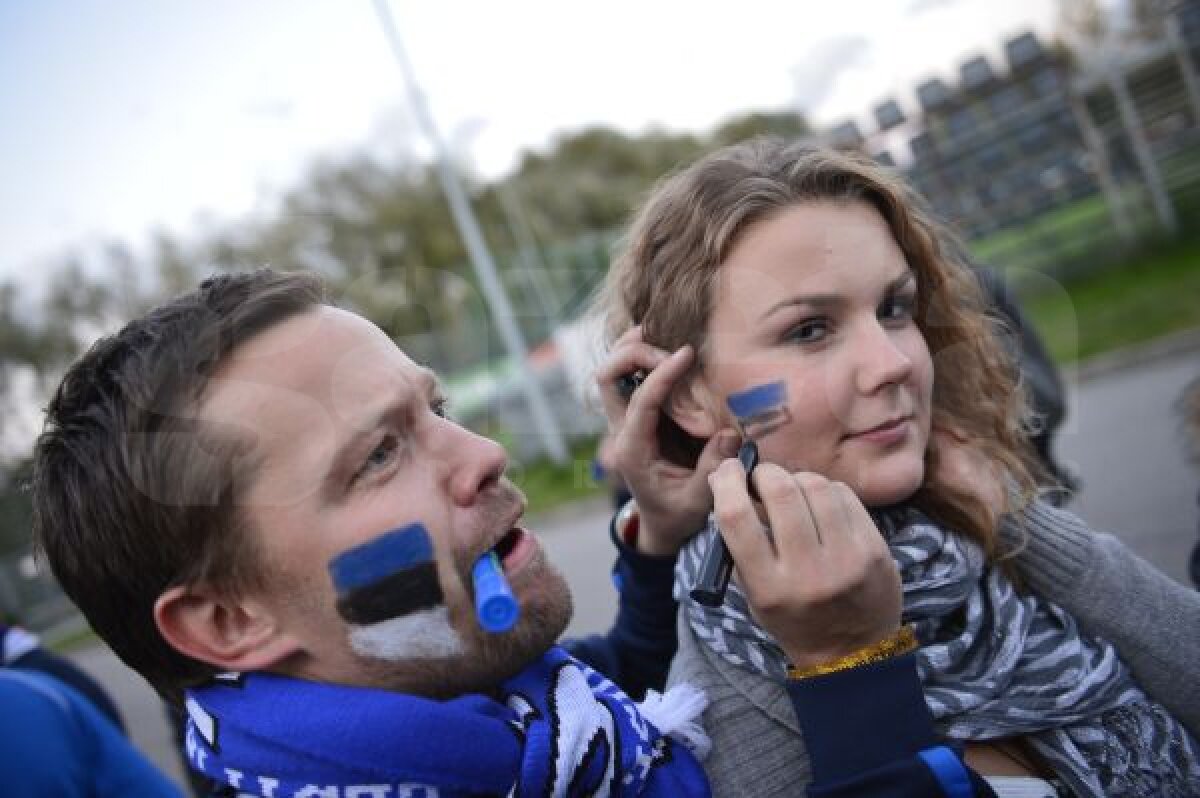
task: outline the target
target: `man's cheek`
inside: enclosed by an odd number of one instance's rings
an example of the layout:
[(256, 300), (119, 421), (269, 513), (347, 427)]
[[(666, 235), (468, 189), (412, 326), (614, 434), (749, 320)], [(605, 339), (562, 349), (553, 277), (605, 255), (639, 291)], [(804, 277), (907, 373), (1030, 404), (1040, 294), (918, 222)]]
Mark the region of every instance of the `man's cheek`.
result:
[(422, 523), (414, 523), (390, 531), (335, 556), (329, 563), (329, 570), (336, 594), (336, 610), (350, 627), (349, 638), (351, 647), (362, 656), (388, 660), (420, 658), (441, 658), (461, 654), (464, 649), (463, 639), (455, 630), (442, 588), (432, 540)]

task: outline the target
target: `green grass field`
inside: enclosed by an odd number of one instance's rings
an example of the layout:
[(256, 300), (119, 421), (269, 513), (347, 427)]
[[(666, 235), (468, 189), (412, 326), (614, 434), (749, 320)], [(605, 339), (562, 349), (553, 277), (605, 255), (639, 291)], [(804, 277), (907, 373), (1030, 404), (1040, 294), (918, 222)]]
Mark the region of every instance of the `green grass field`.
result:
[(1193, 238), (1153, 249), (1124, 262), (1025, 296), (1024, 305), (1055, 359), (1065, 364), (1183, 330), (1200, 326), (1200, 239)]
[(596, 482), (592, 477), (591, 465), (598, 441), (594, 438), (573, 443), (568, 463), (560, 467), (544, 460), (523, 466), (515, 465), (510, 467), (509, 478), (525, 493), (529, 503), (528, 512), (535, 513), (575, 500), (597, 495), (606, 490), (605, 486)]
[[(1043, 249), (1042, 242), (1054, 242), (1053, 248), (1057, 249), (1059, 240), (1066, 241), (1081, 240), (1086, 242), (1093, 237), (1079, 235), (1078, 230), (1089, 228), (1096, 229), (1098, 222), (1103, 228), (1108, 213), (1102, 197), (1096, 196), (1084, 199), (1043, 215), (1020, 227), (1002, 230), (969, 243), (969, 248), (979, 263), (990, 264), (1002, 263), (1014, 259), (1023, 260), (1027, 257), (1035, 257)], [(1111, 235), (1112, 231), (1105, 231), (1105, 235)]]

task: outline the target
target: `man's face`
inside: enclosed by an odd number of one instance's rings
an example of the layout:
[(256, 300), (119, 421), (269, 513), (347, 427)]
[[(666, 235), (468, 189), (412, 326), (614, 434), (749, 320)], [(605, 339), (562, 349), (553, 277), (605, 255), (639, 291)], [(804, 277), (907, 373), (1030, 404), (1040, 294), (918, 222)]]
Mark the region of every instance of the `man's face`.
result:
[[(537, 539), (516, 525), (525, 505), (522, 494), (502, 476), (507, 461), (501, 446), (446, 419), (434, 374), (412, 362), (381, 330), (359, 316), (326, 305), (270, 328), (236, 349), (217, 371), (199, 406), (201, 419), (229, 428), (248, 441), (255, 463), (251, 485), (240, 487), (243, 516), (259, 548), (265, 587), (250, 596), (265, 606), (281, 632), (295, 644), (274, 669), (303, 678), (444, 696), (491, 687), (535, 658), (559, 636), (570, 616), (570, 597), (561, 575), (547, 563)], [(423, 600), (397, 599), (393, 617), (381, 620), (378, 604), (369, 622), (337, 605), (344, 594), (332, 565), (383, 550), (393, 538), (416, 553), (390, 576), (403, 595), (406, 581), (417, 585)], [(470, 569), (481, 554), (498, 546), (506, 576), (522, 610), (515, 628), (500, 634), (484, 633), (475, 617)], [(408, 532), (385, 536), (402, 527)]]

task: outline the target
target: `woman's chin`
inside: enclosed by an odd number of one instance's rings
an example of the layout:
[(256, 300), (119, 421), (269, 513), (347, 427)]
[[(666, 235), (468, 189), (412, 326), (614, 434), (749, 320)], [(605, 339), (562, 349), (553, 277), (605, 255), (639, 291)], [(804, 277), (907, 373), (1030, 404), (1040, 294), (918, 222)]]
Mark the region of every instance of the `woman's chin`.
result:
[(884, 507), (901, 503), (912, 497), (921, 487), (924, 476), (924, 464), (919, 460), (914, 463), (906, 464), (888, 464), (894, 467), (876, 469), (866, 474), (863, 480), (852, 486), (861, 501), (869, 508)]

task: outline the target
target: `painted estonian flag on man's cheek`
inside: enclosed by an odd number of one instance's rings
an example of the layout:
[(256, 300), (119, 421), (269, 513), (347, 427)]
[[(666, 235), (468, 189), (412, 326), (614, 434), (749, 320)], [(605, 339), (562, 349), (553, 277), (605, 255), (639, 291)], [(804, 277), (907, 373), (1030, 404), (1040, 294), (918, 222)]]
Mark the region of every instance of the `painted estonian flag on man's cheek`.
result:
[(330, 561), (329, 569), (337, 597), (337, 609), (342, 618), (352, 624), (364, 626), (438, 607), (445, 602), (438, 579), (431, 538), (422, 523), (414, 523), (385, 533), (374, 539), (340, 554)]

